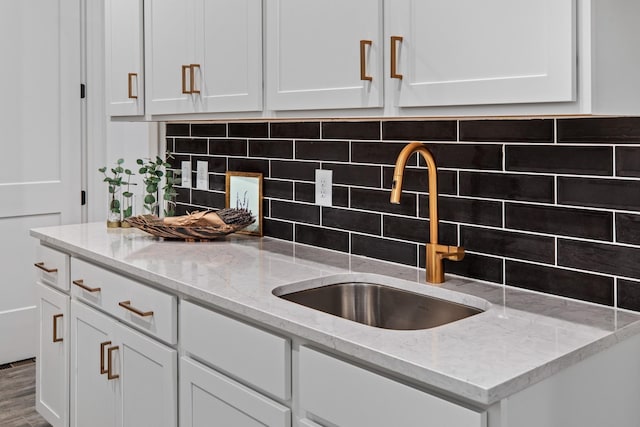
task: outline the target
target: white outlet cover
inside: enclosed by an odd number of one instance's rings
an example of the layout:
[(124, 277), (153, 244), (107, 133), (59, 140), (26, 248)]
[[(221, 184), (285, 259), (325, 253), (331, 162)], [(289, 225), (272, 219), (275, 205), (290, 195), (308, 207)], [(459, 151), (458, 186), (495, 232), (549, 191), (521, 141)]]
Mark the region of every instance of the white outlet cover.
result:
[(315, 204), (322, 206), (332, 206), (332, 170), (317, 169), (315, 172)]
[(197, 161), (197, 165), (196, 188), (198, 189), (207, 190), (209, 189), (208, 170), (208, 161)]
[(192, 184), (191, 163), (190, 161), (182, 161), (181, 164), (181, 186), (184, 187), (190, 188)]

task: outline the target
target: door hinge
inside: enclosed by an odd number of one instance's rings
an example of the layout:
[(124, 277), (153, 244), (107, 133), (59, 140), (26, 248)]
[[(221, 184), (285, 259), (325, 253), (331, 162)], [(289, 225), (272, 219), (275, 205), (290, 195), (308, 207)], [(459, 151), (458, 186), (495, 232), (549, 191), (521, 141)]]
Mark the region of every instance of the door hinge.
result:
[(82, 190), (81, 193), (81, 204), (82, 206), (86, 205), (86, 191)]
[(81, 99), (84, 99), (86, 96), (86, 88), (85, 84), (81, 84), (80, 87), (80, 95)]

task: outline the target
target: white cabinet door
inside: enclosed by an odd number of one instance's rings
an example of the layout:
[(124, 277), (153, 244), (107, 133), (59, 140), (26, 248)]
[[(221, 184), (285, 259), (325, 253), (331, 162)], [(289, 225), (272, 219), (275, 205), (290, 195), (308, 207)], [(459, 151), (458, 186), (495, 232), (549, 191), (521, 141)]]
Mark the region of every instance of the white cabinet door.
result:
[(112, 116), (135, 116), (144, 114), (143, 46), (143, 0), (106, 0), (105, 5), (105, 30), (107, 81), (108, 114)]
[(39, 324), (39, 343), (36, 361), (36, 410), (54, 427), (68, 426), (69, 400), (69, 296), (37, 282), (36, 289), (38, 300)]
[(194, 110), (194, 98), (189, 93), (191, 89), (189, 84), (190, 76), (189, 67), (193, 62), (195, 55), (194, 0), (154, 0), (145, 2), (145, 33), (147, 37), (146, 47), (147, 63), (150, 67), (146, 84), (150, 86), (148, 91), (149, 97), (147, 108), (150, 114), (159, 114), (187, 113)]
[[(445, 2), (434, 0), (398, 0), (388, 4), (385, 15), (388, 47), (391, 54), (391, 44), (396, 44), (397, 56), (390, 61), (397, 64), (397, 72), (402, 78), (391, 79), (395, 105), (402, 107), (518, 103), (532, 103), (573, 101), (576, 93), (575, 64), (576, 13), (574, 0), (542, 0), (533, 2), (525, 0), (494, 0), (479, 2), (472, 0), (454, 0)], [(403, 39), (391, 43), (392, 35)]]
[(382, 66), (383, 48), (382, 1), (362, 0), (329, 0), (320, 2), (311, 0), (266, 0), (268, 26), (266, 30), (267, 44), (267, 108), (274, 110), (323, 109), (382, 107), (383, 81)]
[(411, 426), (487, 427), (487, 413), (464, 407), (330, 356), (303, 346), (299, 354), (299, 402), (302, 413), (311, 414), (333, 426), (346, 427), (360, 425), (370, 427)]
[(183, 357), (180, 361), (180, 427), (191, 427), (228, 426), (239, 427), (291, 427), (291, 413), (289, 409), (234, 381), (192, 360)]
[(75, 301), (71, 301), (71, 427), (111, 427), (116, 426), (117, 417), (116, 410), (116, 393), (118, 385), (118, 378), (108, 379), (108, 373), (110, 348), (117, 347), (113, 331), (114, 327), (113, 320)]
[(117, 332), (118, 350), (114, 370), (119, 377), (118, 412), (122, 415), (121, 426), (126, 427), (139, 427), (143, 426), (164, 427), (177, 427), (177, 351), (159, 343), (123, 325), (118, 325)]
[(196, 4), (195, 26), (196, 30), (196, 57), (194, 61), (197, 66), (194, 72), (194, 87), (198, 111), (211, 112), (256, 111), (262, 110), (262, 5), (260, 0), (199, 0)]

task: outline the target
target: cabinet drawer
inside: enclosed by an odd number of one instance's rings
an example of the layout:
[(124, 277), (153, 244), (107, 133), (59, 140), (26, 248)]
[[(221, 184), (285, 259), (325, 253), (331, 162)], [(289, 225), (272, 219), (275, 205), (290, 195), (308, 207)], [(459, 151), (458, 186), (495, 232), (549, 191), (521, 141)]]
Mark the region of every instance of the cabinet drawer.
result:
[(291, 423), (291, 410), (236, 382), (217, 372), (187, 358), (180, 358), (180, 426), (195, 427), (215, 425), (224, 426), (256, 426), (289, 427)]
[(180, 331), (182, 347), (188, 352), (235, 378), (283, 400), (289, 400), (291, 393), (291, 349), (289, 340), (188, 302), (181, 303)]
[(39, 281), (55, 287), (61, 290), (69, 291), (69, 255), (47, 247), (40, 244), (37, 248), (37, 252), (35, 264), (37, 268), (37, 277)]
[(75, 258), (71, 258), (71, 291), (73, 296), (89, 304), (102, 309), (132, 326), (171, 344), (177, 343), (177, 297), (160, 291), (105, 269)]
[(302, 409), (336, 426), (346, 426), (361, 425), (369, 427), (428, 425), (455, 427), (486, 427), (486, 413), (472, 410), (455, 404), (343, 361), (305, 347), (300, 348), (300, 403)]

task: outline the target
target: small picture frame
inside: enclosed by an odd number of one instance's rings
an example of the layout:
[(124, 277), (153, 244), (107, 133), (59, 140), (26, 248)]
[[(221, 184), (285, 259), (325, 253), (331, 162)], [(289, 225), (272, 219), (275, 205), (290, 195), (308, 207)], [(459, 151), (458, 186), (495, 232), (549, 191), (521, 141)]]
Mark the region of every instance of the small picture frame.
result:
[(263, 202), (263, 188), (262, 190), (263, 176), (261, 173), (226, 171), (226, 208), (234, 208), (245, 209), (251, 212), (256, 219), (256, 222), (237, 232), (240, 233), (261, 236), (263, 235), (263, 214), (262, 210)]

